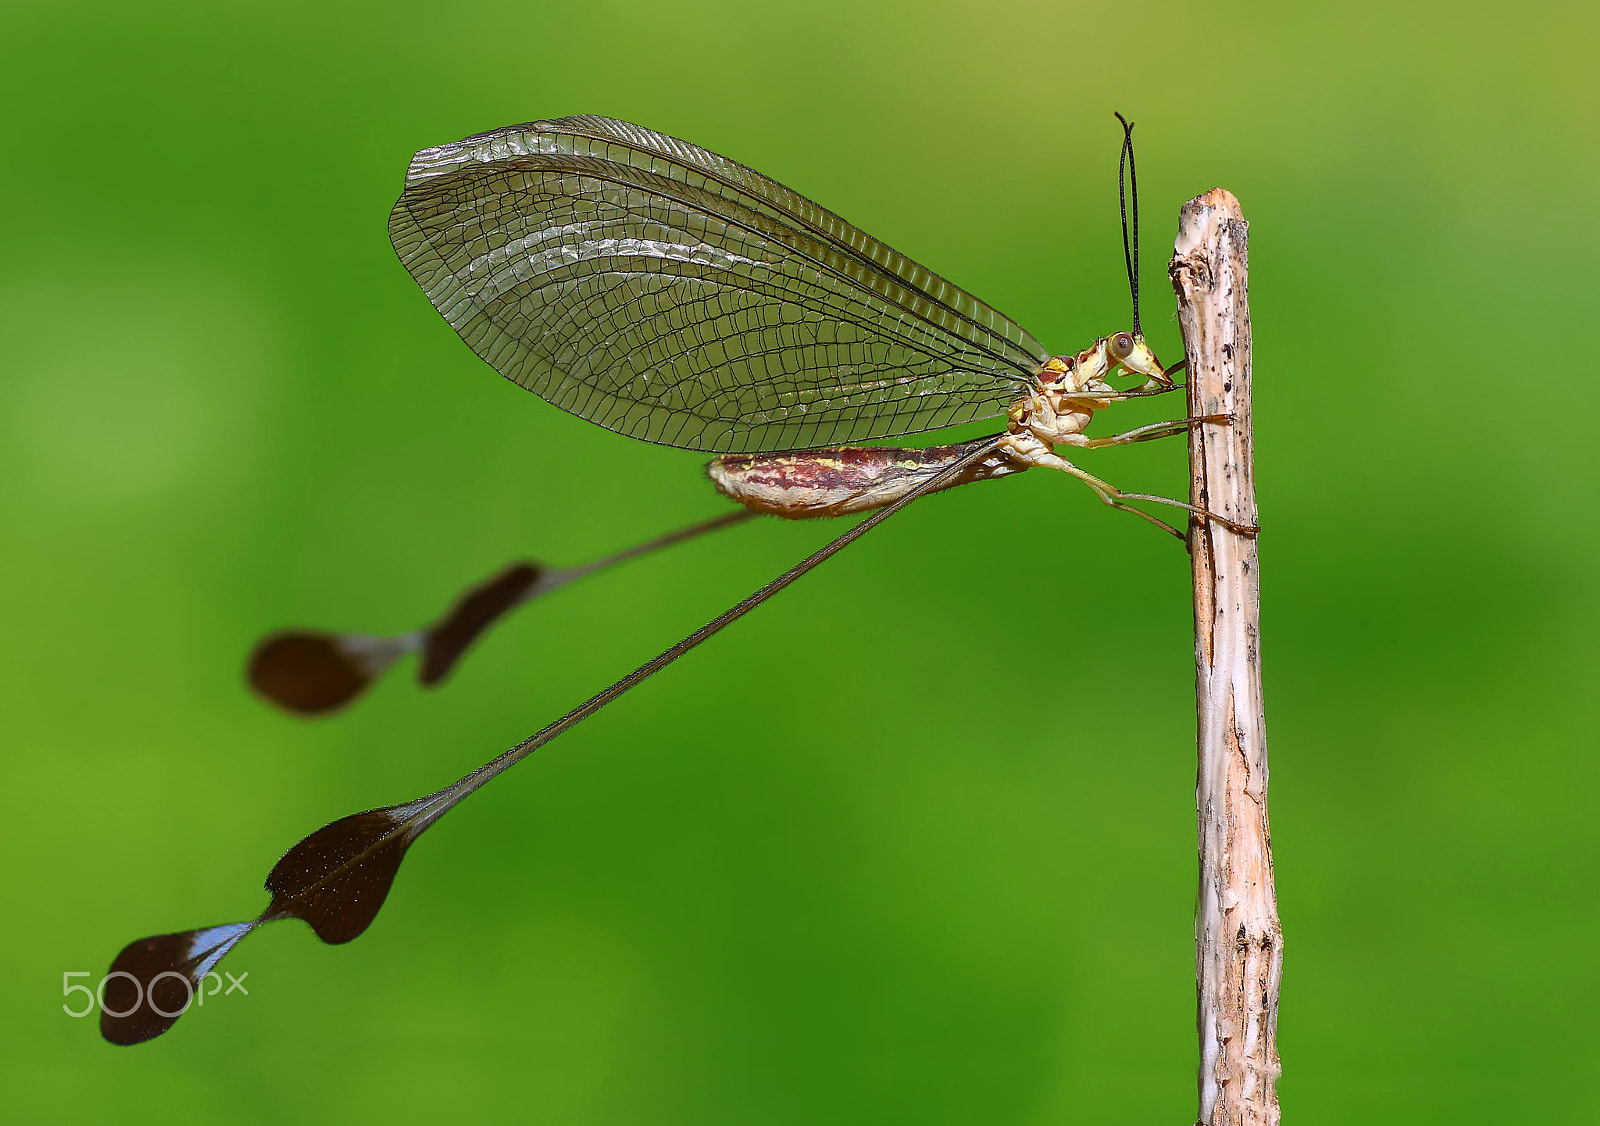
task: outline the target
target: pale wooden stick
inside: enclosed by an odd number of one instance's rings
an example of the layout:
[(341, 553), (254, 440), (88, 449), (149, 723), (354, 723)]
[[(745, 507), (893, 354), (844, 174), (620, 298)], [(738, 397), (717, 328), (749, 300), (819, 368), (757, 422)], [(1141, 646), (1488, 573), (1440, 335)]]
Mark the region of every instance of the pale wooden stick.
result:
[[(1281, 1120), (1275, 1085), (1280, 1070), (1276, 1033), (1282, 963), (1282, 935), (1276, 907), (1267, 800), (1268, 769), (1259, 660), (1259, 590), (1256, 540), (1210, 520), (1191, 522), (1195, 614), (1199, 761), (1197, 795), (1200, 876), (1196, 919), (1200, 1126), (1275, 1126)], [(1231, 423), (1195, 426), (1190, 437), (1191, 503), (1247, 526), (1256, 524), (1252, 455), (1251, 342), (1247, 282), (1247, 226), (1235, 196), (1218, 187), (1184, 205), (1170, 274), (1177, 293), (1188, 366), (1189, 416), (1231, 415)]]

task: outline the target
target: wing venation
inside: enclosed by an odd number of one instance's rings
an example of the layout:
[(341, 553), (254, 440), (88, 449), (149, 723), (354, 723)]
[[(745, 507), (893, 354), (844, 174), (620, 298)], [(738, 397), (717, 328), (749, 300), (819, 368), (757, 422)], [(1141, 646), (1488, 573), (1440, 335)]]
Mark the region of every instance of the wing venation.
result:
[(577, 117), (513, 127), (416, 153), (389, 228), (399, 257), (451, 326), (495, 370), (561, 408), (619, 433), (662, 444), (715, 452), (763, 452), (870, 440), (947, 427), (1002, 413), (1048, 355), (1034, 338), (1003, 314), (775, 181), (707, 150), (609, 118)]

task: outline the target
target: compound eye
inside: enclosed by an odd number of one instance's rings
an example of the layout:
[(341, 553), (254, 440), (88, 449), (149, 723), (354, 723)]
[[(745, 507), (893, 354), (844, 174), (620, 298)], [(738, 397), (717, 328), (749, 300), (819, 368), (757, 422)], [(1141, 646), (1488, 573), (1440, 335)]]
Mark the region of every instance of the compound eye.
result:
[(1129, 333), (1123, 332), (1114, 335), (1109, 342), (1109, 351), (1114, 359), (1121, 360), (1131, 355), (1134, 349), (1134, 339)]

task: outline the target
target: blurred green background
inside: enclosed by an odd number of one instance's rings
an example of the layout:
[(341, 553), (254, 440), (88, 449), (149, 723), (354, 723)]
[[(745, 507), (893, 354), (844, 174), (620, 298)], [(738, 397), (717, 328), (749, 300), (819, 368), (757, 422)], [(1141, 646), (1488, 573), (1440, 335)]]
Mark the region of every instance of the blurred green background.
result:
[[(349, 713), (311, 725), (271, 712), (242, 689), (241, 660), (263, 631), (294, 624), (393, 632), (426, 622), (461, 586), (520, 556), (575, 563), (722, 510), (692, 454), (628, 441), (571, 418), (495, 376), (461, 345), (393, 258), (384, 224), (412, 150), (513, 122), (580, 112), (614, 114), (708, 146), (779, 178), (1005, 310), (1059, 352), (1126, 325), (1111, 110), (1138, 120), (1151, 335), (1162, 355), (1180, 351), (1162, 273), (1180, 203), (1217, 183), (1239, 195), (1251, 223), (1266, 672), (1279, 889), (1286, 936), (1281, 1095), (1294, 1123), (1581, 1121), (1599, 1116), (1594, 695), (1596, 408), (1596, 14), (1593, 5), (1049, 3), (576, 4), (10, 3), (0, 17), (0, 527), (0, 792), (4, 792), (0, 1100), (9, 1121), (529, 1121), (559, 1123), (1187, 1122), (1193, 1120), (1193, 718), (1187, 561), (1179, 548), (1056, 475), (1034, 474), (921, 502), (755, 615), (476, 797), (415, 849), (371, 932), (332, 949), (297, 922), (265, 928), (224, 964), (249, 983), (146, 1046), (116, 1050), (60, 1010), (63, 971), (101, 972), (131, 938), (253, 916), (267, 869), (295, 839), (337, 815), (422, 794), (458, 776), (692, 629), (838, 530), (768, 520), (558, 593), (488, 638), (443, 692), (420, 693), (405, 666)], [(1091, 467), (1128, 488), (1183, 490), (1180, 443), (1092, 454)], [(1042, 632), (1024, 624), (1041, 604), (1060, 616)]]

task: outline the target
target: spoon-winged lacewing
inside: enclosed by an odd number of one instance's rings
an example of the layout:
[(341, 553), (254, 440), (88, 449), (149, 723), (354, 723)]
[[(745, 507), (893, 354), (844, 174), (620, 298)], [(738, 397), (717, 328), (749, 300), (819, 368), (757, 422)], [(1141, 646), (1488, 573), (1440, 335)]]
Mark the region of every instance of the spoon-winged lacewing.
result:
[[(718, 454), (707, 469), (715, 487), (744, 508), (588, 565), (556, 570), (520, 563), (464, 596), (440, 624), (397, 638), (301, 632), (270, 637), (251, 659), (251, 683), (283, 706), (309, 714), (340, 707), (402, 652), (420, 651), (424, 684), (441, 679), (479, 633), (513, 606), (595, 571), (762, 513), (794, 518), (873, 514), (654, 659), (450, 786), (410, 802), (352, 814), (313, 832), (288, 851), (266, 877), (271, 902), (256, 919), (136, 940), (118, 954), (105, 981), (100, 1031), (112, 1043), (133, 1044), (159, 1036), (186, 1011), (201, 981), (253, 928), (282, 918), (301, 918), (327, 943), (350, 942), (376, 917), (409, 845), (472, 792), (739, 618), (913, 501), (935, 491), (1043, 467), (1077, 476), (1103, 500), (1182, 538), (1181, 532), (1127, 502), (1152, 501), (1221, 520), (1176, 500), (1121, 491), (1054, 453), (1056, 445), (1090, 449), (1176, 434), (1210, 418), (1175, 420), (1095, 439), (1083, 433), (1097, 409), (1176, 387), (1139, 330), (1138, 221), (1130, 122), (1125, 122), (1119, 165), (1125, 257), (1133, 298), (1133, 330), (1102, 337), (1076, 355), (1051, 356), (1025, 329), (996, 310), (774, 180), (705, 149), (618, 120), (581, 116), (508, 127), (416, 153), (388, 226), (401, 261), (463, 341), (500, 373), (561, 409), (632, 438)], [(1008, 419), (1004, 432), (955, 444), (912, 449), (851, 444), (940, 429), (998, 416)], [(1107, 380), (1142, 376), (1139, 386), (1118, 391)]]

